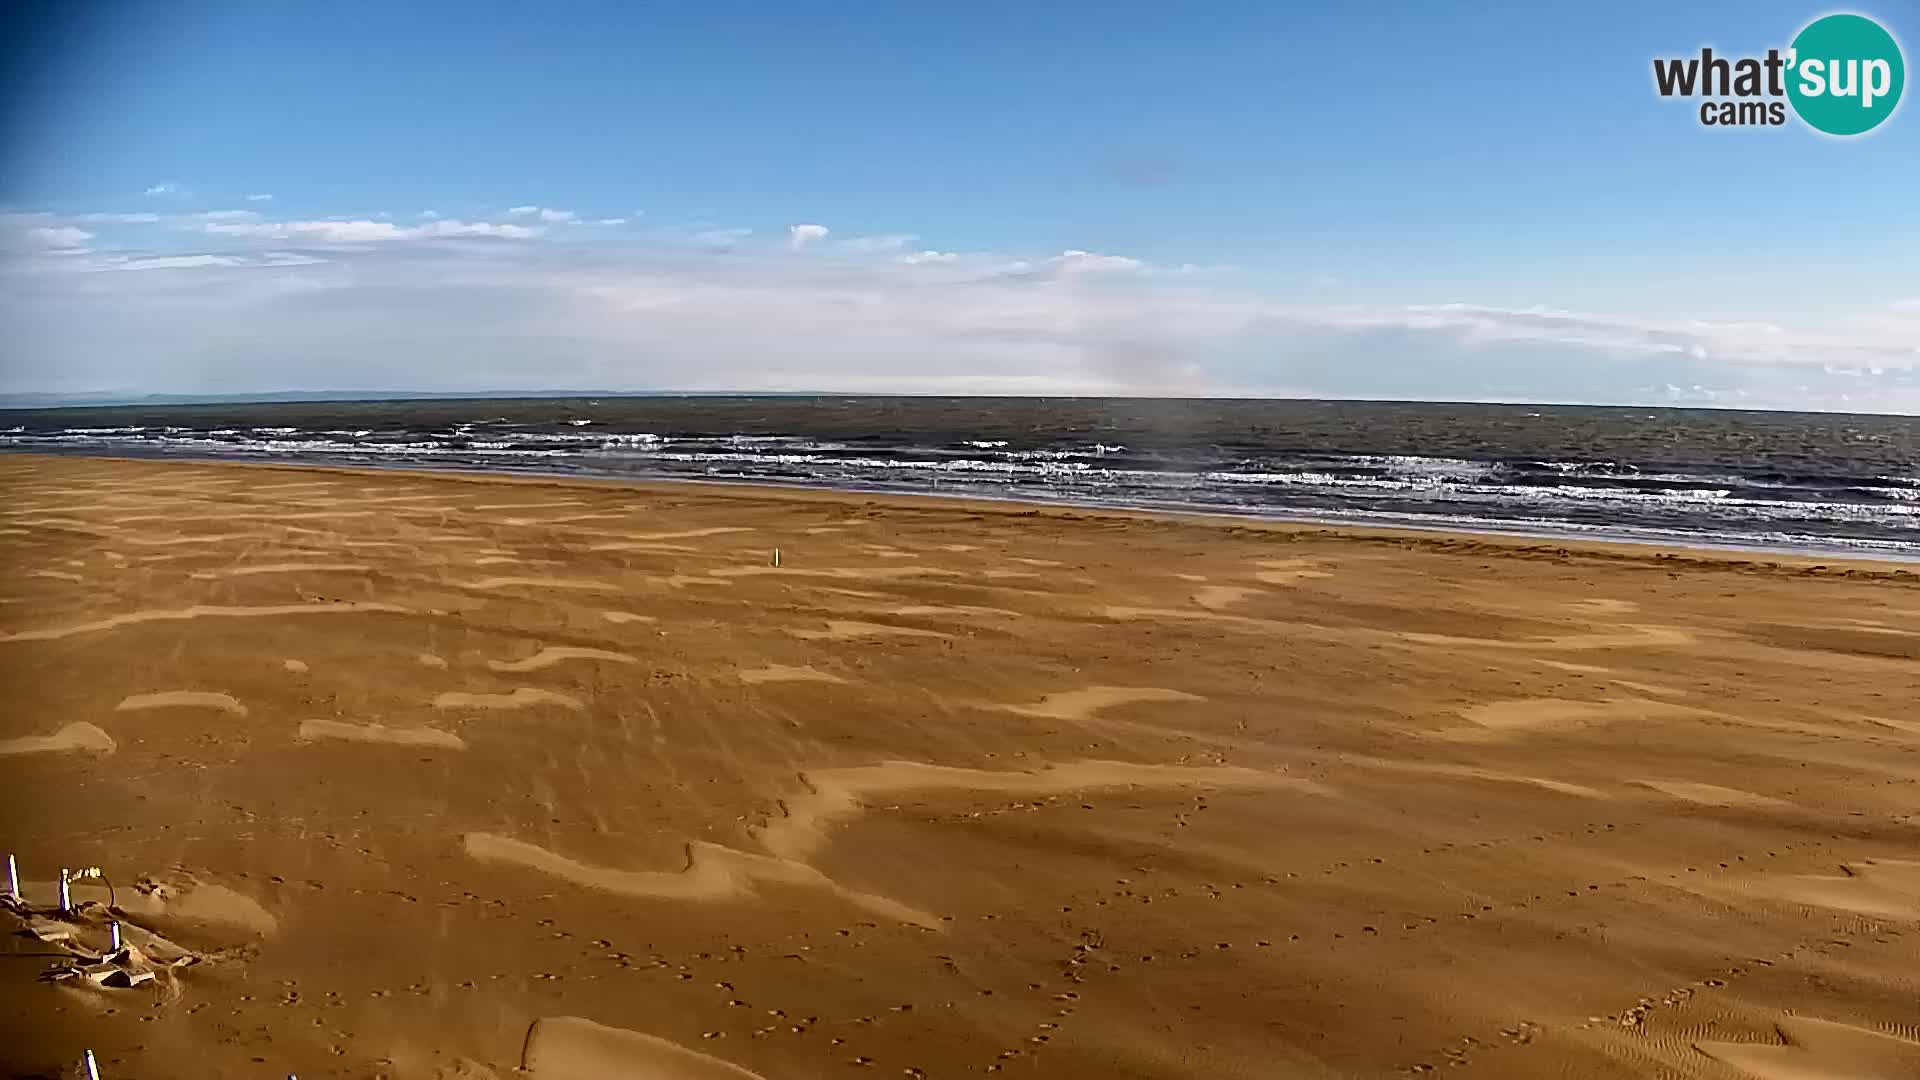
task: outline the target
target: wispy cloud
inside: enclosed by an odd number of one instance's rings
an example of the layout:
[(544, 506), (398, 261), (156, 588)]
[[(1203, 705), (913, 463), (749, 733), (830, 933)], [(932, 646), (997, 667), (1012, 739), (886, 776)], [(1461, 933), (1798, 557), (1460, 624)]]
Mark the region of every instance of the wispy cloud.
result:
[(176, 183), (164, 182), (145, 188), (144, 195), (151, 197), (183, 197), (190, 193)]
[(442, 219), (415, 226), (402, 226), (386, 221), (360, 220), (321, 220), (274, 222), (245, 222), (211, 221), (204, 223), (204, 231), (213, 235), (273, 240), (300, 240), (312, 242), (349, 244), (442, 238), (484, 237), (506, 239), (529, 239), (539, 235), (540, 229), (526, 226)]
[(735, 227), (705, 229), (694, 233), (692, 238), (695, 243), (713, 250), (732, 250), (752, 235), (753, 229)]
[(815, 224), (795, 224), (790, 226), (788, 231), (789, 237), (788, 243), (789, 247), (795, 250), (801, 249), (811, 242), (823, 239), (829, 235), (830, 231), (826, 226)]
[(907, 233), (877, 235), (853, 237), (841, 242), (840, 246), (849, 251), (863, 253), (881, 253), (902, 251), (919, 238), (915, 234)]
[(591, 224), (599, 226), (617, 226), (624, 225), (629, 223), (629, 219), (622, 217), (594, 219)]
[(258, 219), (262, 216), (255, 211), (236, 209), (237, 210), (221, 210), (200, 212), (193, 215), (196, 220), (204, 222), (218, 222), (249, 221)]
[(265, 193), (246, 194), (245, 199), (248, 201), (270, 201), (275, 197), (271, 194)]
[(543, 222), (554, 224), (566, 224), (577, 223), (579, 219), (577, 212), (573, 211), (533, 205), (523, 205), (509, 208), (507, 212), (510, 216), (534, 217)]

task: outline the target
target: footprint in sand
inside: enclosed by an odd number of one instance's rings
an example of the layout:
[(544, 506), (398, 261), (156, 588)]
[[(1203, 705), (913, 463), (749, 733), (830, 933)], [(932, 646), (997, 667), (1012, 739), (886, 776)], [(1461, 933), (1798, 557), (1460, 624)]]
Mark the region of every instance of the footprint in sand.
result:
[(115, 707), (118, 712), (140, 711), (167, 708), (211, 708), (236, 716), (247, 716), (248, 708), (226, 693), (180, 690), (133, 695), (125, 698)]
[(546, 705), (553, 705), (576, 711), (584, 711), (585, 705), (577, 699), (557, 692), (531, 687), (520, 687), (507, 694), (448, 692), (437, 695), (432, 701), (433, 707), (444, 709), (462, 708), (483, 709), (518, 709)]
[(759, 1074), (654, 1035), (606, 1026), (578, 1017), (547, 1017), (534, 1022), (525, 1037), (520, 1070), (532, 1080), (604, 1080), (611, 1077), (652, 1077), (661, 1080), (762, 1080)]
[(22, 737), (8, 740), (0, 740), (0, 756), (83, 751), (110, 754), (116, 750), (116, 743), (106, 731), (90, 723), (74, 722), (66, 725), (51, 735)]
[(521, 673), (539, 670), (570, 660), (602, 661), (626, 664), (634, 664), (638, 662), (636, 658), (627, 654), (594, 648), (574, 647), (545, 647), (530, 657), (517, 661), (489, 661), (488, 666), (493, 670), (506, 673)]
[(463, 739), (452, 733), (424, 727), (402, 728), (373, 724), (360, 725), (326, 719), (302, 721), (297, 736), (304, 741), (327, 739), (396, 745), (417, 748), (464, 750), (467, 746)]
[(1121, 705), (1145, 702), (1199, 701), (1204, 699), (1196, 695), (1164, 688), (1138, 687), (1093, 686), (1086, 688), (1047, 695), (1038, 702), (1030, 705), (1001, 704), (990, 706), (998, 710), (1035, 718), (1067, 720), (1085, 720), (1102, 710)]
[(742, 682), (752, 685), (779, 682), (809, 682), (842, 683), (846, 681), (838, 676), (806, 666), (769, 665), (761, 668), (740, 670), (739, 675)]
[(1920, 1041), (1869, 1028), (1812, 1018), (1785, 1016), (1774, 1024), (1779, 1043), (1704, 1041), (1694, 1043), (1695, 1048), (1707, 1056), (1760, 1080), (1909, 1080), (1920, 1075)]

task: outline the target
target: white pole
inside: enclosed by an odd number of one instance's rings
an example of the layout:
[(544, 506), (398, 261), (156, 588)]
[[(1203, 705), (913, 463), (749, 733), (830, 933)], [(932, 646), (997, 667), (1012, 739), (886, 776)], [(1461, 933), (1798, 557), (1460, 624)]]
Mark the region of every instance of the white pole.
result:
[(100, 1080), (94, 1053), (90, 1050), (84, 1050), (84, 1065), (88, 1080)]
[(67, 868), (61, 868), (58, 885), (58, 910), (63, 913), (67, 912), (70, 908), (69, 872)]
[(110, 928), (111, 948), (117, 952), (122, 946), (122, 938), (120, 924), (116, 921), (110, 923)]
[(781, 566), (781, 558), (780, 549), (776, 547), (773, 551), (773, 558), (772, 563), (773, 567), (778, 568)]
[(8, 868), (9, 896), (14, 900), (19, 902), (21, 898), (16, 860), (13, 854), (9, 853), (7, 858)]

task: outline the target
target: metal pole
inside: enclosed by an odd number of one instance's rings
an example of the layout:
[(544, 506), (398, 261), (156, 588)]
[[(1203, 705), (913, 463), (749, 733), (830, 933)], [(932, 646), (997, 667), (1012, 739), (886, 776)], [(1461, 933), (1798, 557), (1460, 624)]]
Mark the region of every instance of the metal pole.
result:
[(117, 921), (110, 923), (110, 928), (111, 948), (117, 952), (122, 946), (122, 941), (121, 928), (119, 923)]
[(9, 896), (17, 902), (22, 899), (20, 891), (16, 859), (13, 853), (9, 853), (7, 858), (8, 870)]
[(88, 1080), (100, 1080), (94, 1053), (90, 1050), (84, 1050), (84, 1066)]
[(70, 910), (69, 870), (63, 867), (60, 871), (58, 886), (58, 910), (63, 913)]

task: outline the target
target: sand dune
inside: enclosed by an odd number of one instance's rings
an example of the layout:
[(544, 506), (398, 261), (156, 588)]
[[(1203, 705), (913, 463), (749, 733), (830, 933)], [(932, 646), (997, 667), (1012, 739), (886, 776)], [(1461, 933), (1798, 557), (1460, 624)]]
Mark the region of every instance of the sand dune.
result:
[(1810, 1017), (1782, 1016), (1776, 1023), (1777, 1043), (1705, 1041), (1694, 1044), (1701, 1052), (1759, 1080), (1905, 1080), (1920, 1075), (1920, 1040)]
[(456, 734), (428, 728), (406, 728), (390, 727), (378, 724), (355, 724), (325, 719), (303, 720), (297, 733), (302, 740), (330, 739), (439, 749), (464, 750), (468, 744)]
[(760, 1080), (760, 1075), (666, 1040), (639, 1032), (609, 1027), (576, 1017), (549, 1017), (536, 1021), (527, 1033), (521, 1066), (533, 1080), (607, 1080), (618, 1077), (652, 1080)]
[(406, 614), (408, 609), (390, 604), (375, 602), (322, 602), (316, 603), (254, 606), (230, 606), (198, 605), (181, 609), (141, 610), (59, 628), (22, 631), (0, 635), (0, 642), (43, 641), (102, 632), (147, 622), (201, 619), (248, 618), (324, 614), (349, 614), (373, 612)]
[(576, 698), (558, 692), (532, 687), (519, 687), (506, 694), (453, 692), (440, 693), (432, 701), (433, 707), (443, 709), (520, 709), (547, 705), (551, 705), (577, 711), (584, 710), (586, 706)]
[(0, 740), (0, 756), (69, 752), (80, 751), (110, 754), (116, 749), (116, 743), (108, 733), (95, 725), (82, 721), (67, 724), (51, 735), (31, 736)]
[(245, 716), (248, 712), (246, 707), (230, 695), (219, 692), (176, 690), (131, 695), (121, 700), (115, 708), (120, 712), (178, 708), (209, 708), (236, 716)]
[(559, 647), (549, 646), (541, 649), (533, 655), (517, 661), (490, 660), (487, 665), (497, 672), (520, 673), (539, 670), (564, 662), (574, 660), (597, 661), (626, 664), (638, 663), (637, 659), (631, 655), (602, 649), (581, 647)]

